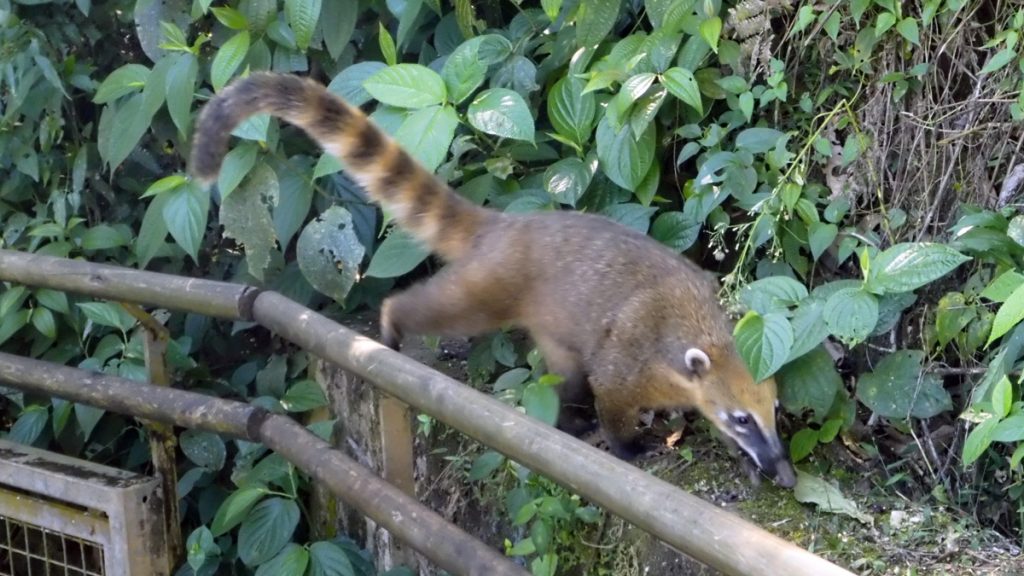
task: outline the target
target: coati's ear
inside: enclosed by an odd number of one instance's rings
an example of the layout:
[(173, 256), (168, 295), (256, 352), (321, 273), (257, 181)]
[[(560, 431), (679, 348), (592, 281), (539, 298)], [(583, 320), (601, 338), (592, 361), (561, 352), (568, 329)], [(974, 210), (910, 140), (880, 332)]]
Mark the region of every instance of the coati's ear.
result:
[(709, 357), (701, 348), (692, 347), (686, 350), (684, 357), (684, 362), (687, 370), (692, 373), (700, 375), (707, 373), (711, 367), (711, 361)]

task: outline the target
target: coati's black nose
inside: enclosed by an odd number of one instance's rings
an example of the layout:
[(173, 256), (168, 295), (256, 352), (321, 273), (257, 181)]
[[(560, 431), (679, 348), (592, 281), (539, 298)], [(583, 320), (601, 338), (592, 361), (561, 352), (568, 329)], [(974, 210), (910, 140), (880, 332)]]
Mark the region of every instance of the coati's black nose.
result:
[(787, 459), (782, 459), (776, 462), (774, 480), (780, 487), (790, 489), (794, 487), (797, 480), (794, 468)]

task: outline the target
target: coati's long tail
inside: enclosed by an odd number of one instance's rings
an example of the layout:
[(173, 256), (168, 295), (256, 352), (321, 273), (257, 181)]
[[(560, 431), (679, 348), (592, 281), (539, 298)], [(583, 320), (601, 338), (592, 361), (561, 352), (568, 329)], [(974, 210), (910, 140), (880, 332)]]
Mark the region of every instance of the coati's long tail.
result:
[(349, 175), (365, 188), (372, 199), (388, 208), (402, 227), (429, 246), (435, 253), (448, 260), (456, 259), (469, 249), (484, 220), (494, 213), (477, 206), (460, 196), (422, 167), (391, 138), (374, 125), (362, 111), (329, 92), (320, 83), (292, 75), (265, 73), (254, 73), (248, 77), (234, 82), (207, 103), (199, 118), (192, 148), (191, 169), (194, 176), (208, 185), (216, 178), (227, 150), (230, 134), (237, 125), (252, 115), (266, 113), (279, 117), (303, 129), (328, 152), (342, 160)]

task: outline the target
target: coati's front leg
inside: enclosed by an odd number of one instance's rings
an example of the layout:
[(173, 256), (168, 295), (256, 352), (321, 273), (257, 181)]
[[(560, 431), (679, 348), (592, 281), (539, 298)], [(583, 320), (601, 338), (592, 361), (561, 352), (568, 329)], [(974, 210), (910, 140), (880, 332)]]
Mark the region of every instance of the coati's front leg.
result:
[(486, 271), (476, 267), (449, 265), (435, 276), (400, 293), (386, 298), (382, 305), (381, 316), (381, 342), (394, 350), (399, 349), (403, 335), (416, 334), (459, 336), (471, 336), (498, 329), (511, 319), (511, 308), (516, 304), (505, 292), (509, 287), (499, 285), (506, 280), (497, 275), (492, 278), (485, 278)]
[(560, 401), (560, 407), (557, 425), (559, 429), (575, 436), (581, 436), (593, 430), (596, 426), (589, 409), (593, 404), (593, 395), (586, 380), (586, 376), (581, 358), (569, 347), (561, 344), (551, 337), (538, 334), (534, 336), (537, 346), (542, 352), (548, 373), (555, 374), (562, 377), (563, 381), (556, 387)]
[(643, 391), (624, 383), (610, 384), (591, 378), (594, 388), (595, 404), (601, 429), (612, 453), (623, 460), (630, 461), (647, 451), (647, 447), (642, 441), (640, 432), (637, 427), (640, 415), (640, 401)]

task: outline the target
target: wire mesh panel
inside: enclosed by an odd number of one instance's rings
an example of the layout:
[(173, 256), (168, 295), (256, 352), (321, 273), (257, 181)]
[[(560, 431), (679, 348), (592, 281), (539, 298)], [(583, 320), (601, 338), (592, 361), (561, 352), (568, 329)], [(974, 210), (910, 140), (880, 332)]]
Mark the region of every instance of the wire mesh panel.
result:
[(159, 482), (155, 479), (0, 440), (0, 576), (166, 576), (170, 571), (163, 529), (163, 506)]
[(0, 513), (0, 576), (104, 576), (108, 574), (104, 567), (103, 548), (101, 544), (72, 536), (6, 517)]

